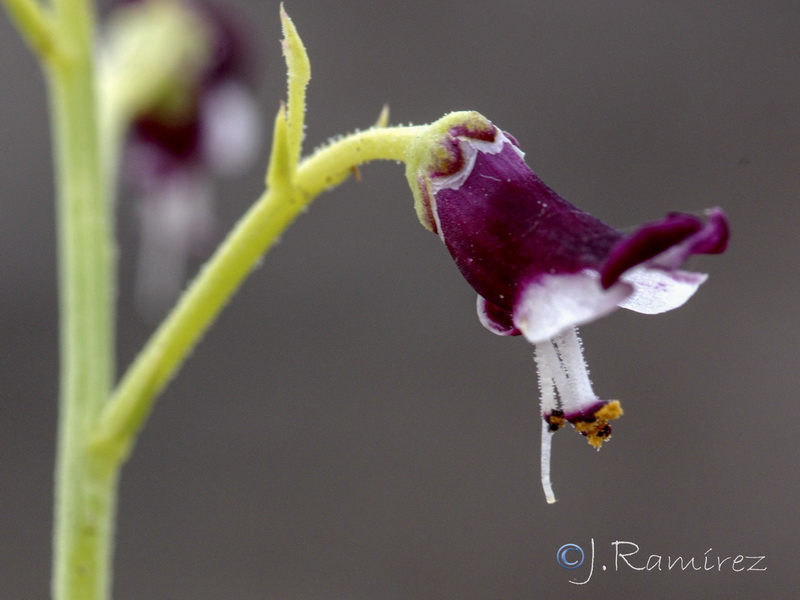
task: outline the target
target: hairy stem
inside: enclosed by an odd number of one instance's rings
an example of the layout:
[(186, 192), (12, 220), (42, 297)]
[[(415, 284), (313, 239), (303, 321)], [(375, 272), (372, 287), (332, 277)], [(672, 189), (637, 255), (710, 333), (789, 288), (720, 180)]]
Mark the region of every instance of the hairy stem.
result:
[[(93, 439), (93, 448), (97, 453), (122, 461), (127, 455), (156, 398), (183, 363), (187, 356), (258, 261), (308, 203), (323, 191), (337, 185), (359, 164), (378, 159), (404, 160), (405, 150), (421, 128), (414, 127), (373, 129), (348, 136), (301, 162), (296, 171), (294, 187), (274, 186), (266, 191), (246, 214), (201, 271), (177, 305), (155, 333), (122, 379), (105, 410), (97, 433)], [(273, 156), (280, 155), (280, 148), (273, 148)]]
[(109, 464), (89, 452), (87, 442), (108, 397), (113, 379), (114, 335), (114, 257), (111, 210), (105, 194), (98, 140), (93, 55), (94, 7), (82, 0), (63, 0), (54, 3), (55, 24), (62, 37), (71, 41), (70, 57), (45, 65), (51, 105), (57, 188), (57, 214), (59, 265), (61, 380), (55, 499), (54, 556), (52, 593), (55, 600), (105, 600), (109, 595), (111, 555), (116, 494), (116, 474)]
[(50, 11), (42, 6), (37, 0), (2, 0), (12, 20), (25, 40), (34, 52), (44, 61), (49, 61), (65, 49), (60, 47), (61, 39), (57, 34)]

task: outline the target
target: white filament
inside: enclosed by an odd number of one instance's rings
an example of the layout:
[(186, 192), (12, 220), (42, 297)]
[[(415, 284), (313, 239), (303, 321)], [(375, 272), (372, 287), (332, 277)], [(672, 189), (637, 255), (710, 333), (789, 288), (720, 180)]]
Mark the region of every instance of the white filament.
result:
[(551, 469), (551, 448), (553, 433), (549, 429), (549, 424), (543, 420), (542, 424), (541, 443), (541, 479), (546, 501), (550, 504), (557, 502), (552, 486), (550, 473)]
[(566, 376), (568, 385), (567, 389), (562, 388), (556, 380), (556, 385), (563, 404), (562, 408), (567, 413), (579, 411), (597, 400), (592, 388), (586, 363), (583, 357), (582, 345), (576, 327), (571, 327), (553, 338), (552, 342), (559, 352), (560, 366)]
[(551, 481), (551, 449), (553, 432), (549, 431), (549, 423), (544, 419), (544, 415), (550, 413), (558, 407), (555, 378), (566, 379), (559, 365), (559, 360), (551, 340), (535, 345), (534, 357), (537, 369), (540, 392), (540, 398), (542, 421), (541, 444), (541, 480), (547, 503), (554, 503), (556, 500)]
[(541, 446), (541, 480), (547, 502), (553, 504), (556, 500), (551, 479), (552, 432), (545, 416), (560, 408), (567, 415), (581, 412), (597, 401), (593, 391), (582, 352), (582, 346), (576, 328), (569, 328), (550, 340), (536, 344), (534, 357), (538, 373), (542, 421)]

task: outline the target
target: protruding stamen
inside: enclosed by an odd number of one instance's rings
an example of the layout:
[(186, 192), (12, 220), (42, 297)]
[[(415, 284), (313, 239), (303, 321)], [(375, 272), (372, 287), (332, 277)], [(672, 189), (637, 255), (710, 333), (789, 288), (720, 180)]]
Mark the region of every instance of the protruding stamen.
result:
[(558, 402), (556, 396), (556, 385), (555, 378), (560, 372), (559, 361), (551, 342), (547, 341), (536, 345), (535, 348), (534, 359), (536, 363), (540, 393), (541, 414), (546, 418), (551, 415), (553, 411), (558, 408)]
[(561, 367), (567, 378), (568, 389), (559, 388), (559, 392), (565, 413), (569, 414), (590, 403), (596, 402), (597, 398), (594, 394), (585, 361), (583, 357), (582, 345), (576, 328), (572, 327), (555, 337), (552, 341), (558, 350), (560, 359)]
[(538, 371), (541, 400), (541, 408), (543, 420), (541, 446), (541, 480), (547, 503), (554, 503), (556, 499), (553, 491), (550, 473), (551, 467), (551, 455), (552, 437), (555, 432), (566, 423), (556, 392), (563, 403), (563, 394), (568, 388), (568, 377), (563, 366), (563, 359), (559, 355), (553, 340), (549, 340), (536, 346), (535, 357)]
[(535, 361), (537, 366), (541, 401), (542, 428), (541, 449), (541, 477), (543, 489), (548, 503), (555, 502), (550, 473), (551, 465), (552, 435), (568, 422), (580, 433), (587, 438), (591, 446), (598, 448), (610, 437), (611, 429), (608, 421), (623, 415), (619, 401), (604, 401), (597, 398), (593, 391), (582, 353), (581, 343), (576, 329), (572, 328), (550, 340), (535, 345)]
[(611, 428), (608, 421), (619, 418), (623, 413), (620, 402), (617, 399), (604, 404), (592, 414), (587, 417), (582, 417), (574, 423), (575, 430), (587, 437), (589, 444), (599, 450), (603, 443), (609, 439), (611, 435)]

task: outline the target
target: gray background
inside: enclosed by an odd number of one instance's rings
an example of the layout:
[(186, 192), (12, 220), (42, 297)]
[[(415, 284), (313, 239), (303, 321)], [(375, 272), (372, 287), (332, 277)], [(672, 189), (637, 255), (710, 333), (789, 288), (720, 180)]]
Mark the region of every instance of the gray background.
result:
[[(546, 506), (538, 479), (538, 407), (531, 348), (522, 340), (495, 337), (482, 328), (474, 313), (474, 296), (437, 239), (417, 224), (401, 168), (389, 163), (364, 167), (363, 178), (318, 199), (256, 271), (164, 395), (123, 473), (116, 560), (116, 599), (472, 599), (583, 598), (791, 598), (797, 585), (798, 425), (797, 232), (800, 214), (800, 4), (795, 1), (670, 2), (666, 1), (332, 2), (293, 0), (287, 4), (313, 59), (307, 150), (334, 134), (371, 124), (384, 101), (391, 102), (394, 122), (427, 122), (455, 109), (477, 109), (519, 139), (533, 168), (564, 197), (620, 228), (677, 211), (722, 205), (731, 217), (734, 238), (728, 255), (698, 259), (694, 266), (712, 276), (687, 307), (651, 318), (621, 311), (582, 330), (597, 393), (622, 399), (627, 413), (600, 454), (570, 432), (555, 438), (554, 483), (560, 502)], [(52, 184), (44, 87), (35, 62), (3, 15), (0, 25), (0, 599), (33, 599), (47, 596), (57, 357)], [(638, 572), (614, 563), (614, 540), (638, 543), (637, 566), (650, 554), (696, 556), (766, 555), (767, 572)], [(131, 300), (136, 228), (130, 197), (121, 206), (120, 366), (128, 363), (152, 327), (135, 315)], [(268, 123), (284, 94), (277, 2), (240, 2), (260, 34), (265, 78), (258, 93)], [(260, 192), (264, 161), (246, 177), (218, 182), (220, 222), (227, 228)], [(557, 567), (554, 552), (566, 542), (589, 548), (593, 538), (597, 554), (594, 577), (583, 587), (568, 583), (588, 576), (586, 565), (572, 572)]]

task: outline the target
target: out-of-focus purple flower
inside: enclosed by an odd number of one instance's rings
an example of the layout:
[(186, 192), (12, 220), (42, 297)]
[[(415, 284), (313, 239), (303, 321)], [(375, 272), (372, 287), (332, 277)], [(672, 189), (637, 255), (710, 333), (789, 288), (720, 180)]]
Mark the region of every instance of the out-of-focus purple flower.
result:
[[(215, 239), (215, 222), (211, 189), (213, 176), (236, 174), (245, 168), (255, 156), (260, 141), (261, 122), (251, 88), (255, 71), (253, 50), (248, 28), (228, 7), (197, 0), (185, 0), (176, 6), (197, 26), (197, 38), (209, 46), (197, 55), (186, 58), (186, 66), (167, 79), (175, 85), (155, 95), (154, 101), (133, 114), (120, 166), (122, 178), (139, 196), (138, 207), (141, 219), (142, 241), (137, 289), (140, 304), (146, 313), (156, 313), (176, 297), (183, 285), (187, 258), (205, 256)], [(162, 0), (129, 0), (121, 10), (146, 10), (148, 5)]]
[(716, 254), (724, 251), (728, 241), (728, 225), (724, 214), (718, 207), (706, 211), (706, 220), (693, 215), (675, 213), (626, 233), (609, 226), (562, 199), (530, 170), (516, 140), (476, 113), (462, 113), (444, 118), (439, 133), (426, 135), (416, 146), (407, 174), (414, 190), (421, 223), (440, 236), (465, 278), (478, 293), (478, 315), (483, 325), (498, 335), (524, 335), (535, 347), (542, 399), (543, 435), (542, 477), (548, 501), (555, 501), (549, 475), (551, 434), (568, 422), (598, 448), (612, 433), (608, 421), (623, 414), (619, 402), (599, 399), (592, 390), (576, 327), (600, 318), (620, 307), (647, 314), (661, 313), (682, 306), (708, 277), (704, 274), (681, 270), (682, 263), (693, 254)]
[[(202, 24), (210, 46), (203, 63), (189, 82), (183, 82), (184, 96), (166, 107), (158, 103), (134, 117), (130, 130), (128, 149), (123, 166), (127, 180), (135, 187), (146, 189), (158, 185), (177, 171), (200, 170), (212, 174), (229, 174), (240, 170), (253, 155), (258, 141), (259, 121), (250, 89), (254, 73), (253, 64), (254, 59), (247, 27), (228, 10), (206, 2), (185, 1), (181, 3), (189, 16)], [(128, 0), (128, 3), (144, 4), (141, 0)], [(144, 0), (155, 3), (162, 0)]]

